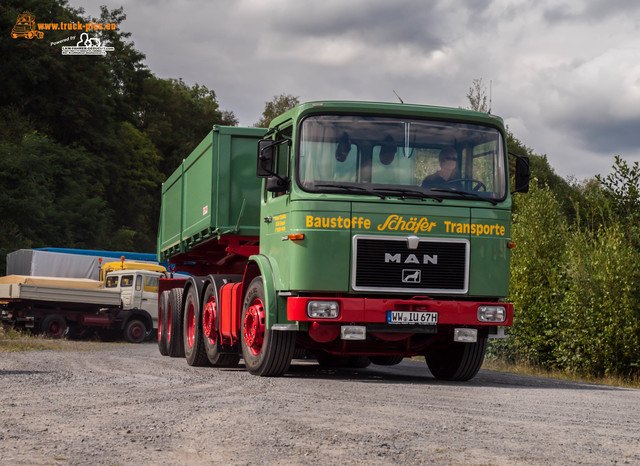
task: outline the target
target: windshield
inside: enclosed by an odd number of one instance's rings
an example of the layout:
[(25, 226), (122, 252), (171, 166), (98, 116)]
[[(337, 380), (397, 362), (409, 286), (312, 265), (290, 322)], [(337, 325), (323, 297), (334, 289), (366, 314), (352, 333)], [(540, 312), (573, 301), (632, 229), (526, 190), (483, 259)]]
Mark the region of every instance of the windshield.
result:
[(304, 190), (315, 192), (346, 192), (366, 195), (371, 194), (407, 197), (431, 197), (438, 198), (458, 197), (496, 201), (506, 197), (506, 171), (501, 133), (493, 127), (451, 122), (403, 119), (390, 117), (373, 117), (342, 115), (319, 115), (306, 118), (301, 125), (297, 175), (299, 183)]

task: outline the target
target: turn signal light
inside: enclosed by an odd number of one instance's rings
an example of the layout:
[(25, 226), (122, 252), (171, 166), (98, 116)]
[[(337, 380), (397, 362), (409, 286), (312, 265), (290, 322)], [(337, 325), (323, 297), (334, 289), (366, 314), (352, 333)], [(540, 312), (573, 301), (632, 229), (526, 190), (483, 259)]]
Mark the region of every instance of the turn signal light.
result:
[(303, 233), (299, 233), (297, 234), (290, 234), (288, 235), (288, 239), (294, 241), (300, 241), (304, 239), (305, 235)]

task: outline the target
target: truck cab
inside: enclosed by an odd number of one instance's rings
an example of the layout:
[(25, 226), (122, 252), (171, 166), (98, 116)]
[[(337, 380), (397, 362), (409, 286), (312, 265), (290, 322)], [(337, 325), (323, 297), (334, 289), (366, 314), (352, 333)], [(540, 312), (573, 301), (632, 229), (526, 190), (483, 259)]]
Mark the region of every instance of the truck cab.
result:
[(150, 316), (152, 320), (154, 329), (158, 327), (158, 307), (157, 309), (159, 280), (166, 277), (166, 273), (142, 270), (117, 270), (106, 273), (104, 285), (105, 289), (117, 290), (121, 293), (122, 307), (123, 311), (140, 310), (147, 312)]

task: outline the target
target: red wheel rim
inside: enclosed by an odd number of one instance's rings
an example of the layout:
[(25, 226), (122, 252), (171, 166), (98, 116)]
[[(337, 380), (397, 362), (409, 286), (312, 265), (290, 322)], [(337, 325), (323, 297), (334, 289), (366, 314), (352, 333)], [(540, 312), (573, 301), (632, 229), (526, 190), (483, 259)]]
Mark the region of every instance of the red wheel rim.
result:
[(140, 324), (136, 324), (131, 327), (130, 332), (131, 337), (135, 340), (141, 338), (144, 334), (143, 326)]
[(194, 346), (195, 329), (195, 315), (194, 306), (192, 301), (190, 300), (187, 312), (187, 343), (190, 349)]
[(203, 331), (204, 335), (209, 341), (213, 345), (215, 345), (217, 336), (215, 331), (216, 313), (216, 306), (214, 297), (211, 297), (209, 301), (206, 304), (203, 311)]
[(161, 306), (159, 306), (158, 311), (158, 330), (157, 334), (158, 338), (158, 342), (161, 342), (162, 333), (163, 331), (162, 320), (163, 310)]
[(252, 304), (247, 310), (243, 324), (243, 330), (244, 340), (253, 355), (258, 355), (261, 351), (264, 340), (265, 326), (265, 313), (263, 304), (260, 299), (255, 299)]
[(49, 324), (48, 329), (48, 333), (52, 336), (57, 337), (62, 335), (64, 326), (59, 321), (55, 320)]

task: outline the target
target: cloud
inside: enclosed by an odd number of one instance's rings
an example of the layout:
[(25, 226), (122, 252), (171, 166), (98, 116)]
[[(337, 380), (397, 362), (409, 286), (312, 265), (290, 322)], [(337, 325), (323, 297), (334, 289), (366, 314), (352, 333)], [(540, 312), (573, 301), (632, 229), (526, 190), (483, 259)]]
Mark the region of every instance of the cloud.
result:
[[(124, 0), (124, 7), (128, 17), (123, 29), (131, 32), (137, 48), (146, 54), (149, 68), (160, 77), (182, 77), (189, 85), (198, 82), (215, 91), (222, 108), (234, 111), (243, 125), (253, 124), (259, 117), (266, 101), (283, 92), (299, 96), (302, 101), (327, 99), (396, 100), (393, 89), (407, 102), (457, 107), (468, 105), (465, 95), (476, 77), (492, 83), (493, 112), (502, 116), (516, 136), (537, 153), (546, 153), (551, 163), (561, 175), (590, 176), (607, 170), (618, 153), (629, 159), (640, 158), (640, 142), (635, 130), (640, 120), (640, 51), (638, 13), (640, 6), (635, 0), (592, 0), (584, 2), (549, 0), (466, 0), (462, 1), (384, 0), (220, 0), (214, 3), (203, 0)], [(123, 0), (71, 0), (91, 13), (99, 11), (98, 5), (106, 3), (111, 8), (119, 7)]]

